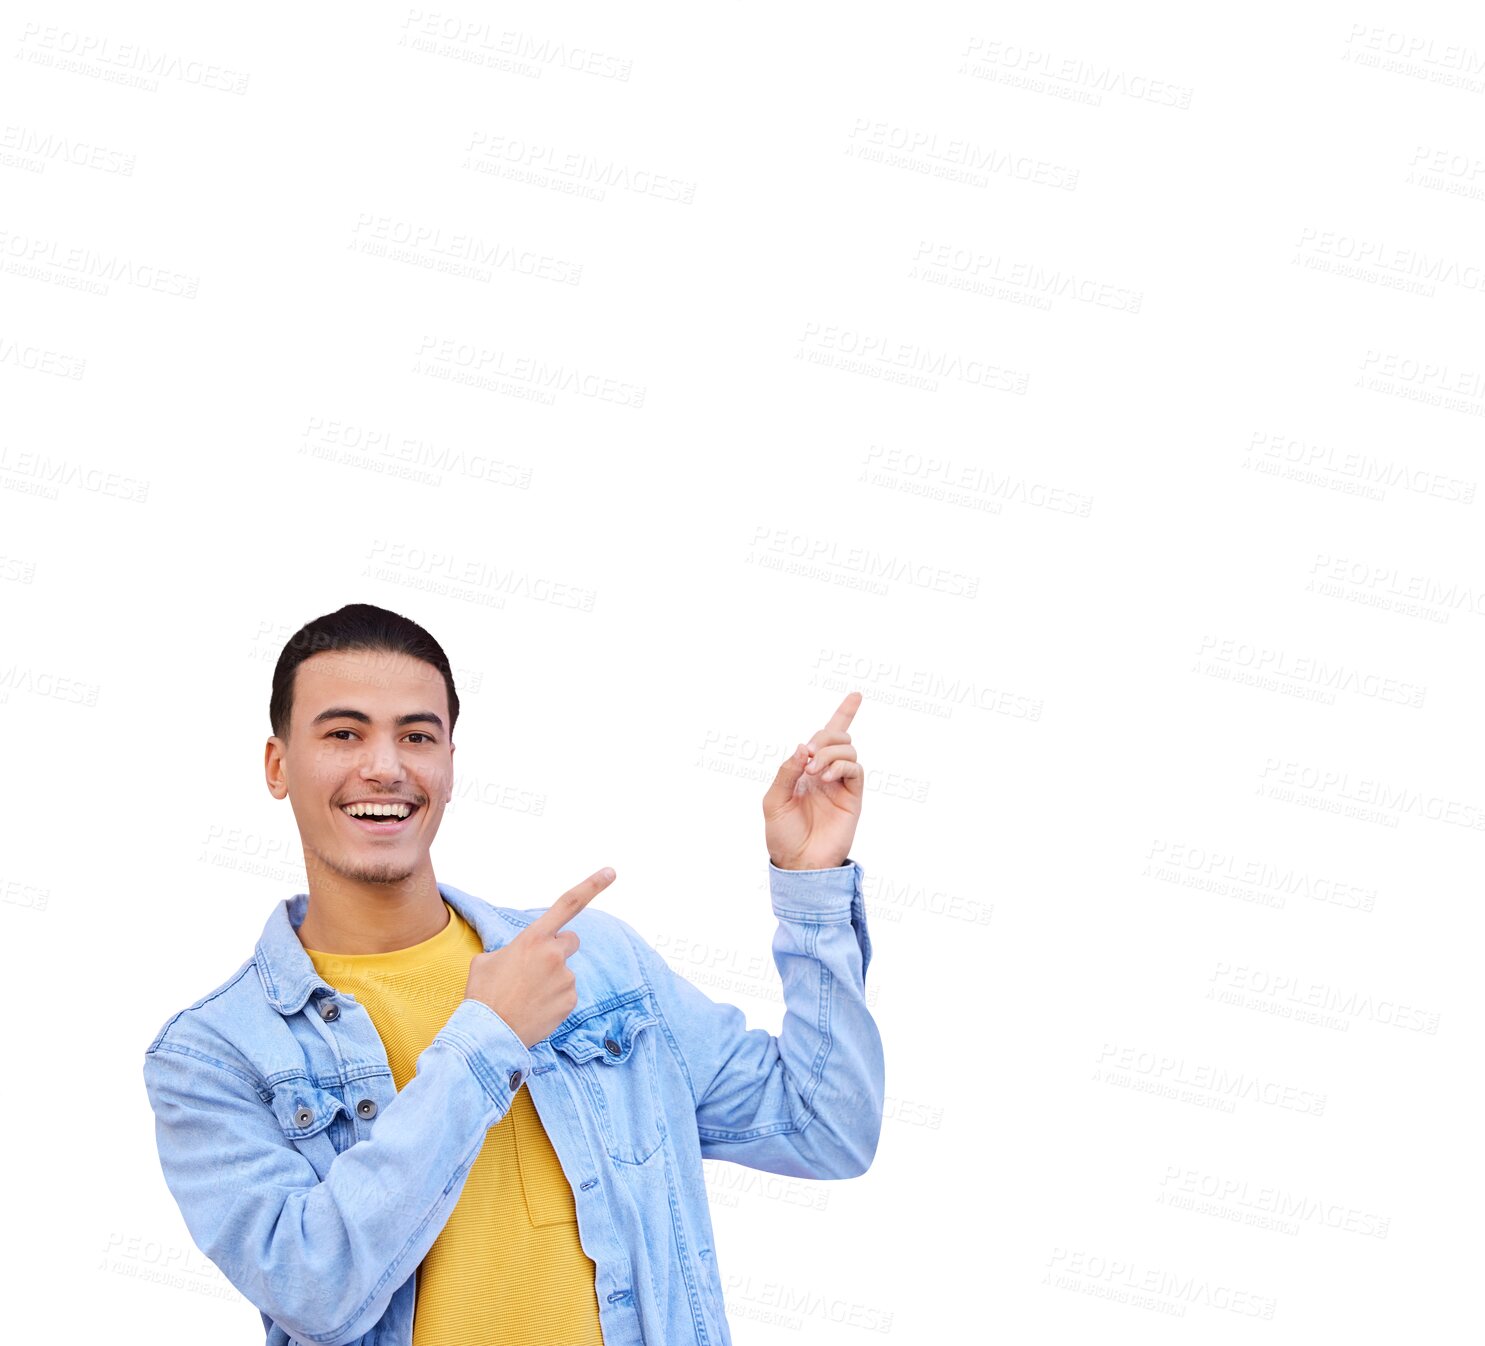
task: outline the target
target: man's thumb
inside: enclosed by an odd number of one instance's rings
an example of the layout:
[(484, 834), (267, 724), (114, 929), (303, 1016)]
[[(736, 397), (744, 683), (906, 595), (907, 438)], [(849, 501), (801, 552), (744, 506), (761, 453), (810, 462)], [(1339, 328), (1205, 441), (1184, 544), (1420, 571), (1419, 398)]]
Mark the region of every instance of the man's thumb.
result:
[(793, 754), (782, 762), (772, 784), (764, 797), (764, 808), (770, 811), (782, 807), (789, 802), (793, 795), (794, 789), (810, 759), (802, 742)]

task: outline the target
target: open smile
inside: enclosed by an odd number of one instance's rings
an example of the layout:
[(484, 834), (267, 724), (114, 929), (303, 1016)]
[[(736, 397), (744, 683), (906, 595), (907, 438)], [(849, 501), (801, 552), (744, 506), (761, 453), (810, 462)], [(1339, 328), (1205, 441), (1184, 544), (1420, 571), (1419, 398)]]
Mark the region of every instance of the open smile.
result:
[[(420, 807), (408, 801), (397, 801), (387, 804), (362, 806), (358, 805), (344, 805), (338, 810), (350, 825), (367, 835), (376, 836), (396, 836), (409, 828)], [(406, 817), (396, 816), (395, 810), (406, 810)], [(361, 812), (364, 816), (356, 816), (347, 810)]]

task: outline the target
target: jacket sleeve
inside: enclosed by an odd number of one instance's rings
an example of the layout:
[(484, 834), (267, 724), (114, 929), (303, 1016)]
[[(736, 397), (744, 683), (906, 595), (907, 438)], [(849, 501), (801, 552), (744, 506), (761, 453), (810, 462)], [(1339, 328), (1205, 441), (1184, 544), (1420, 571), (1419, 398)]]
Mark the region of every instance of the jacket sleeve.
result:
[(514, 1031), (483, 1002), (466, 997), (417, 1060), (414, 1077), (380, 1110), (371, 1135), (334, 1156), (322, 1181), (308, 1158), (287, 1138), (261, 1083), (187, 1025), (162, 1034), (145, 1054), (144, 1071), (164, 1177), (197, 1246), (250, 1301), (298, 1340), (318, 1346), (339, 1346), (365, 1334), (384, 1313), (393, 1294), (420, 1263), (450, 1215), (490, 1127), (500, 1120), (512, 1103), (511, 1072), (530, 1075), (531, 1055)]
[(869, 1169), (878, 1144), (884, 1109), (884, 1062), (882, 1040), (865, 1000), (865, 975), (871, 957), (859, 866), (849, 860), (837, 868), (795, 871), (769, 865), (772, 908), (778, 922), (772, 941), (772, 956), (781, 978), (786, 1007), (780, 1036), (748, 1026), (740, 1008), (715, 1001), (674, 969), (635, 932), (629, 932), (694, 1095), (696, 1124), (703, 1158), (726, 1159), (756, 1169), (805, 1178), (828, 1179), (855, 1177)]

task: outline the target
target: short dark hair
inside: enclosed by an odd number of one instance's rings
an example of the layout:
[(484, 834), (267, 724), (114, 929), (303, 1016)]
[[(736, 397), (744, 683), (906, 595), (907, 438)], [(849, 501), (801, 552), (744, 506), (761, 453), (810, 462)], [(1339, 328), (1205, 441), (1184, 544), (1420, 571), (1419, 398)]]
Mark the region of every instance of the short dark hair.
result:
[(380, 651), (403, 654), (431, 664), (442, 674), (447, 692), (450, 739), (459, 713), (459, 703), (449, 662), (441, 646), (423, 627), (402, 615), (374, 605), (360, 603), (348, 605), (306, 623), (285, 645), (274, 669), (269, 710), (271, 729), (275, 736), (286, 739), (291, 719), (295, 672), (300, 662), (327, 650)]

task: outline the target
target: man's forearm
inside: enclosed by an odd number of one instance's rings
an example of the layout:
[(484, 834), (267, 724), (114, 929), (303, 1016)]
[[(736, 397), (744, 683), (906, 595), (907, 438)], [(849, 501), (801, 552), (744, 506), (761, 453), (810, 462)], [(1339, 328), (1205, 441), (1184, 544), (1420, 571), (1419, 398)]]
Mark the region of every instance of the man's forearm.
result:
[(246, 1297), (299, 1340), (324, 1346), (356, 1340), (380, 1319), (392, 1294), (420, 1262), (448, 1219), (489, 1128), (503, 1116), (513, 1096), (511, 1071), (529, 1074), (529, 1051), (486, 1004), (466, 998), (418, 1060), (416, 1074), (381, 1111), (374, 1135), (336, 1155), (322, 1180), (305, 1155), (285, 1140), (284, 1123), (245, 1078), (209, 1062), (206, 1043), (161, 1043), (146, 1056), (144, 1074), (155, 1116), (163, 1174), (196, 1243)]

